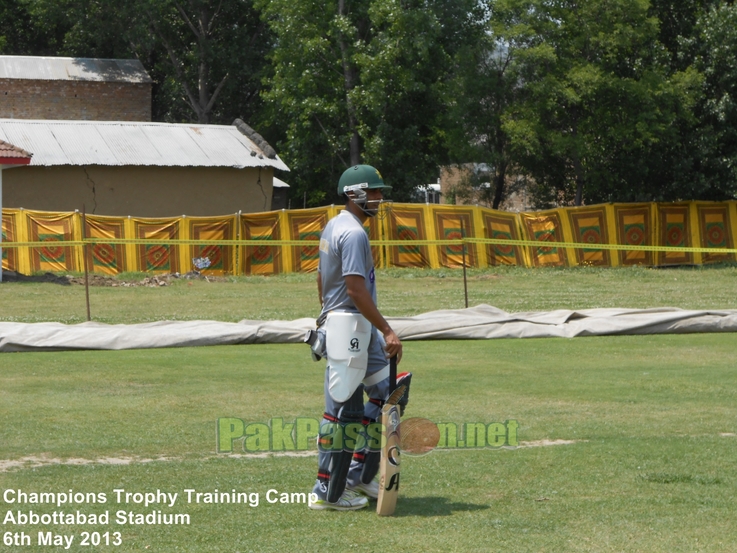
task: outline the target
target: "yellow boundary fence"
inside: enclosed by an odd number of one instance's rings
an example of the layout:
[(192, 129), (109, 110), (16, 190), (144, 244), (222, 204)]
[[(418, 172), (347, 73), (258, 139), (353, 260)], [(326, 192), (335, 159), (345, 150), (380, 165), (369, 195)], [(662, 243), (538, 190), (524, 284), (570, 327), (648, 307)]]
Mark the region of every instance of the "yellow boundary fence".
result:
[[(737, 201), (667, 203), (607, 204), (533, 212), (511, 213), (474, 206), (411, 204), (388, 204), (377, 217), (366, 222), (377, 267), (460, 268), (465, 248), (467, 267), (502, 265), (571, 267), (584, 265), (610, 267), (634, 265), (657, 266), (737, 261)], [(342, 206), (211, 217), (140, 218), (87, 215), (84, 229), (80, 212), (46, 212), (15, 209), (2, 210), (2, 268), (26, 274), (47, 271), (83, 271), (85, 248), (90, 270), (97, 273), (145, 272), (184, 273), (193, 269), (193, 259), (207, 257), (211, 264), (206, 274), (262, 275), (316, 270), (319, 233), (329, 219), (337, 215)]]

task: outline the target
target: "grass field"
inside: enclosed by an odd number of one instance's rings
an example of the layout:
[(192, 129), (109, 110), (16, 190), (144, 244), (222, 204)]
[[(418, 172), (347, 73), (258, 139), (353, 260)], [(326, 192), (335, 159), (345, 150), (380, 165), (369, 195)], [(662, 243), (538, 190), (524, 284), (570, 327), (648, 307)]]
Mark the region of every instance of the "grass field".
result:
[[(502, 267), (468, 271), (469, 306), (485, 303), (511, 312), (604, 307), (644, 308), (669, 306), (687, 309), (737, 309), (737, 265), (675, 269), (652, 269), (639, 267), (612, 269), (585, 268), (532, 270), (514, 267)], [(231, 277), (228, 282), (175, 281), (169, 286), (154, 288), (90, 287), (91, 314), (94, 320), (107, 323), (135, 323), (166, 319), (175, 320), (210, 319), (225, 321), (237, 321), (243, 319), (290, 319), (315, 316), (319, 310), (314, 274), (290, 274), (268, 277)], [(394, 269), (376, 272), (381, 310), (389, 316), (409, 316), (437, 309), (461, 308), (465, 305), (461, 270), (430, 270)], [(38, 322), (57, 321), (71, 324), (86, 321), (84, 286), (28, 283), (2, 283), (0, 287), (0, 321)]]
[[(737, 530), (732, 522), (737, 484), (737, 403), (734, 334), (406, 343), (402, 368), (416, 373), (407, 415), (454, 423), (518, 421), (522, 448), (441, 450), (421, 457), (403, 456), (402, 487), (395, 518), (379, 519), (371, 509), (350, 513), (312, 512), (303, 504), (268, 504), (266, 491), (307, 492), (315, 477), (316, 456), (216, 454), (216, 419), (233, 416), (253, 423), (321, 416), (322, 364), (312, 364), (303, 345), (272, 345), (110, 352), (0, 354), (0, 488), (33, 492), (105, 492), (107, 503), (66, 507), (65, 511), (91, 513), (126, 511), (190, 514), (191, 525), (31, 526), (4, 525), (0, 533), (25, 531), (34, 546), (1, 546), (8, 551), (60, 551), (64, 549), (35, 545), (38, 530), (77, 536), (72, 551), (376, 551), (390, 549), (413, 551), (560, 551), (724, 552), (737, 550)], [(737, 272), (733, 267), (676, 270), (478, 271), (469, 280), (470, 304), (487, 303), (512, 311), (605, 306), (711, 308), (736, 308)], [(92, 289), (93, 313), (110, 322), (130, 322), (163, 318), (293, 318), (315, 314), (314, 274), (240, 280), (228, 283), (182, 282), (162, 289)], [(458, 272), (431, 272), (381, 272), (378, 280), (385, 310), (395, 316), (464, 305)], [(0, 290), (1, 320), (81, 320), (85, 303), (77, 287), (2, 283)], [(187, 504), (184, 489), (256, 492), (260, 498), (259, 506)], [(179, 493), (175, 507), (117, 504), (113, 490)], [(120, 546), (80, 547), (82, 531), (121, 532)], [(18, 510), (51, 513), (52, 505), (9, 505), (0, 495), (0, 517)]]

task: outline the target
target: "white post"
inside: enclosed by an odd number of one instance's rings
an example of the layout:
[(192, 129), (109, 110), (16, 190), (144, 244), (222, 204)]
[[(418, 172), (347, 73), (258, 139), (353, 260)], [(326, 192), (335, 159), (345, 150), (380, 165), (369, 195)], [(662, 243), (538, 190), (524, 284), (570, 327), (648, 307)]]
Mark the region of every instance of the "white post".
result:
[(2, 269), (2, 170), (4, 166), (0, 165), (0, 282), (2, 282), (2, 274), (3, 276)]

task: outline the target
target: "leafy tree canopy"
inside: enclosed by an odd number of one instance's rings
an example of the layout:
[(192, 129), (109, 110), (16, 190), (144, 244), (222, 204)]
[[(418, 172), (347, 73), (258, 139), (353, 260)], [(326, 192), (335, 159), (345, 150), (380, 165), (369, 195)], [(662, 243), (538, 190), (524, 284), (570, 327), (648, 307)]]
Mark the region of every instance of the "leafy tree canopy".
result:
[(395, 199), (407, 199), (415, 185), (435, 181), (439, 164), (446, 159), (447, 108), (444, 84), (452, 69), (455, 51), (469, 39), (469, 17), (473, 10), (473, 2), (433, 0), (339, 0), (327, 3), (284, 0), (261, 0), (257, 3), (278, 40), (270, 56), (274, 74), (267, 82), (266, 99), (272, 107), (272, 123), (287, 130), (280, 149), (293, 171), (291, 179), (302, 193), (307, 192), (310, 205), (335, 200), (335, 185), (341, 173), (349, 166), (363, 162), (375, 165), (394, 188)]
[(274, 143), (292, 171), (289, 177), (296, 206), (336, 202), (336, 182), (344, 169), (359, 162), (375, 165), (393, 187), (395, 200), (408, 200), (415, 186), (435, 182), (442, 164), (475, 162), (490, 168), (489, 201), (496, 207), (503, 201), (512, 175), (530, 177), (538, 206), (596, 202), (735, 198), (737, 186), (737, 6), (724, 0), (303, 0), (0, 0), (0, 52), (6, 54), (140, 59), (154, 80), (153, 118), (160, 121), (228, 124), (241, 116)]

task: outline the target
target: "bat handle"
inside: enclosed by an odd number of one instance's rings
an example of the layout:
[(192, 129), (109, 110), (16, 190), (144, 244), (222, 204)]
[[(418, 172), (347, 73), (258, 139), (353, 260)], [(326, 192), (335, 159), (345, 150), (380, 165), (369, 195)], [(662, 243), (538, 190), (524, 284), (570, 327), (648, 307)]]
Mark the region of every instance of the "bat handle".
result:
[(397, 385), (397, 356), (395, 355), (390, 358), (390, 364), (389, 387), (389, 396), (396, 389)]

